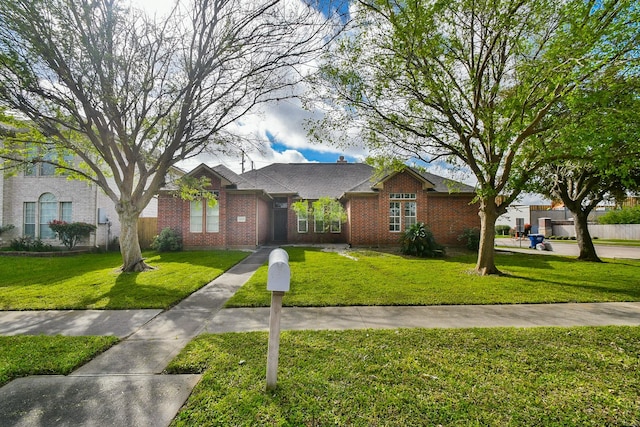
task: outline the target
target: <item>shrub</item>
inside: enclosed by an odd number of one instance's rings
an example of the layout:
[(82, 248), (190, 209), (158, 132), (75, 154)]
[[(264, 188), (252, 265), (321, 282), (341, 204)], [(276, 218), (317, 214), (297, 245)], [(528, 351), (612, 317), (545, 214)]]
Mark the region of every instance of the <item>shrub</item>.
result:
[(600, 224), (640, 224), (640, 205), (632, 207), (609, 211), (597, 219)]
[(496, 234), (499, 235), (503, 236), (509, 234), (510, 234), (511, 228), (509, 225), (497, 225), (495, 226)]
[(49, 221), (49, 227), (55, 232), (62, 243), (70, 250), (77, 244), (79, 240), (89, 236), (91, 232), (95, 231), (96, 227), (95, 225), (82, 222), (78, 222), (68, 223), (64, 221), (57, 220)]
[(444, 247), (438, 244), (429, 228), (422, 223), (417, 223), (413, 225), (403, 233), (400, 240), (401, 246), (401, 254), (423, 257), (435, 257), (444, 255)]
[(465, 241), (465, 247), (473, 251), (478, 251), (480, 244), (480, 229), (476, 228), (468, 228), (464, 229), (463, 234), (458, 237), (458, 241)]
[(175, 230), (168, 227), (161, 230), (160, 234), (155, 237), (151, 245), (151, 248), (159, 252), (165, 252), (182, 251), (182, 240)]
[(12, 250), (17, 251), (40, 252), (49, 252), (54, 250), (52, 246), (43, 242), (42, 240), (38, 239), (34, 239), (29, 236), (12, 239), (8, 247)]

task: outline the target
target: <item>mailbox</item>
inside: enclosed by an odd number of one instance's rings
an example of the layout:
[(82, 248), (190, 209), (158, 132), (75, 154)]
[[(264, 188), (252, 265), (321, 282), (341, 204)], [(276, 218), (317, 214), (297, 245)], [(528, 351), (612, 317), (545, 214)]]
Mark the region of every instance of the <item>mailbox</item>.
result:
[(288, 253), (284, 250), (279, 248), (272, 251), (269, 256), (268, 278), (267, 285), (267, 291), (289, 291), (290, 287), (290, 269), (288, 261), (289, 260)]

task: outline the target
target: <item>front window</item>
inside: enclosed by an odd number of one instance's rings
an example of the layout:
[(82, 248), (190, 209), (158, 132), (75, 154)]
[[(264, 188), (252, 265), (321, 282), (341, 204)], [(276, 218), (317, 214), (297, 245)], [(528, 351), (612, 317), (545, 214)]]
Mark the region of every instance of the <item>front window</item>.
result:
[(324, 217), (324, 213), (322, 212), (314, 212), (314, 231), (317, 233), (323, 233), (325, 232)]
[[(190, 201), (190, 232), (195, 233), (200, 233), (204, 231), (211, 233), (219, 233), (220, 225), (219, 202), (216, 201), (215, 205), (211, 206), (207, 198)], [(218, 191), (213, 191), (211, 192), (217, 199), (219, 195)]]
[(44, 193), (39, 200), (39, 237), (42, 239), (51, 239), (55, 238), (55, 232), (50, 228), (48, 223), (56, 219), (57, 215), (57, 202), (55, 196), (50, 193)]
[(400, 202), (390, 202), (389, 217), (389, 231), (394, 232), (398, 232), (402, 229), (400, 227), (401, 213)]
[(205, 205), (206, 215), (206, 228), (207, 232), (219, 232), (219, 203), (216, 203), (215, 206), (211, 206), (207, 203), (203, 201), (204, 202), (201, 203)]
[(416, 224), (416, 202), (404, 202), (404, 228), (405, 230)]
[(307, 233), (308, 231), (308, 216), (306, 212), (303, 214), (298, 214), (297, 217), (297, 227), (298, 233)]
[(195, 233), (203, 231), (203, 207), (204, 203), (203, 200), (194, 200), (190, 202), (190, 232)]

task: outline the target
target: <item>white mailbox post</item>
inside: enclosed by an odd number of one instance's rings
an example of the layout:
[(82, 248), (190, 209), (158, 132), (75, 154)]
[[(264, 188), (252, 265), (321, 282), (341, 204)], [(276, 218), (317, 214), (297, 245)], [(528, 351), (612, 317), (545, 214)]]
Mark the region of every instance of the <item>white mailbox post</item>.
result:
[(288, 261), (288, 253), (282, 249), (274, 249), (269, 256), (269, 260), (267, 290), (272, 291), (269, 332), (267, 367), (267, 390), (272, 390), (276, 388), (279, 351), (280, 323), (283, 293), (290, 290), (290, 269)]

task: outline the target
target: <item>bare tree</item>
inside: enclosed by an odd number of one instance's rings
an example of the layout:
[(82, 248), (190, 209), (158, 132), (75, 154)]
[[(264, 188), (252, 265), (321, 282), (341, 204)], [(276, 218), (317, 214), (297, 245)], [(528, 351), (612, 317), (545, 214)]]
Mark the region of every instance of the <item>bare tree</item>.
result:
[[(344, 21), (334, 16), (330, 20), (311, 4), (297, 0), (195, 0), (188, 4), (178, 3), (166, 17), (158, 20), (117, 0), (3, 0), (0, 4), (0, 103), (25, 115), (43, 137), (23, 134), (15, 139), (73, 152), (82, 160), (80, 168), (59, 160), (55, 166), (73, 169), (75, 174), (96, 183), (114, 202), (122, 228), (120, 240), (124, 271), (141, 271), (149, 267), (143, 262), (137, 235), (137, 218), (164, 181), (172, 165), (208, 150), (223, 149), (232, 144), (234, 136), (226, 131), (228, 125), (247, 114), (257, 105), (289, 96), (308, 62), (336, 35)], [(14, 142), (0, 154), (14, 161), (25, 158)]]

